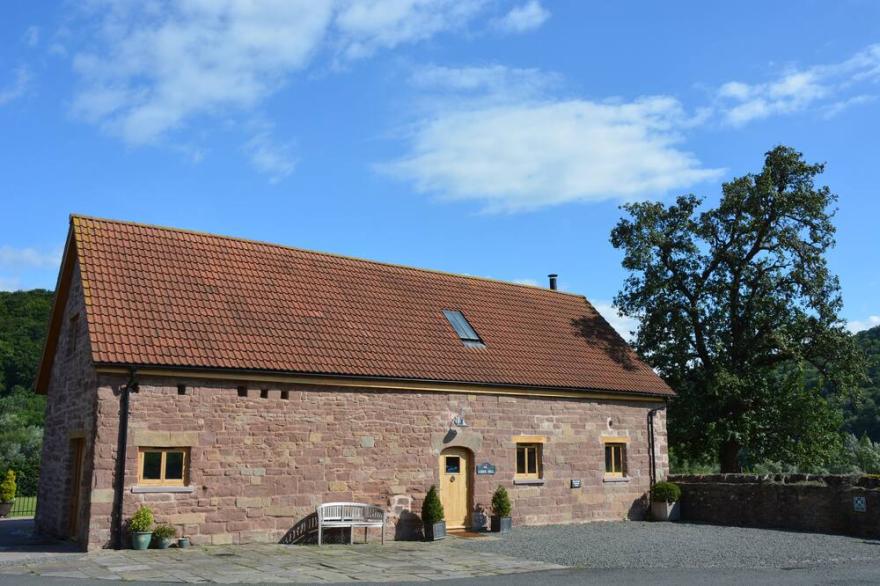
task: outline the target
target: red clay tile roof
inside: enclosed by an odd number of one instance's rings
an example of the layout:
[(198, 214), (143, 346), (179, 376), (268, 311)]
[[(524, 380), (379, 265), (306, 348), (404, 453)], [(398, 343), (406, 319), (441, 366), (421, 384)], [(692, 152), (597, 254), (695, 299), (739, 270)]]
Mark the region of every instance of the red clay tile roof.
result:
[[(71, 221), (86, 294), (86, 312), (94, 363), (254, 370), (616, 391), (671, 395), (673, 391), (648, 367), (642, 363), (584, 297), (539, 288), (368, 261), (209, 234), (74, 216)], [(466, 348), (444, 317), (442, 309), (460, 310), (485, 342), (485, 348)]]

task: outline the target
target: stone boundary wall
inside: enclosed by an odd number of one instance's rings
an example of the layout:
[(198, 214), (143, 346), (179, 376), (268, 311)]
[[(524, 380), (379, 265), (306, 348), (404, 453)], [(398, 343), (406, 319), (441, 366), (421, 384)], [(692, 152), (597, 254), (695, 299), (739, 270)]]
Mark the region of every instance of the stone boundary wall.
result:
[(673, 475), (668, 479), (678, 484), (682, 490), (681, 510), (682, 520), (725, 525), (783, 529), (844, 534), (866, 537), (880, 537), (880, 478), (853, 476), (790, 474), (757, 475), (737, 474), (719, 474), (715, 475)]

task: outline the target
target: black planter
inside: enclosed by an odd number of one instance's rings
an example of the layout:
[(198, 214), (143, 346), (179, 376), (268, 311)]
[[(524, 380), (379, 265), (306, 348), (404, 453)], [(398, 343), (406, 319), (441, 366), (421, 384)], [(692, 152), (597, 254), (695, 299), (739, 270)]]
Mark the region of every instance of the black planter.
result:
[(446, 537), (446, 529), (445, 520), (433, 524), (424, 526), (425, 541), (434, 541), (442, 539)]
[(491, 520), (491, 531), (496, 532), (505, 533), (510, 531), (512, 527), (512, 517), (501, 517), (492, 515)]
[(0, 503), (0, 518), (6, 517), (10, 512), (13, 505), (13, 500), (8, 502), (4, 502)]

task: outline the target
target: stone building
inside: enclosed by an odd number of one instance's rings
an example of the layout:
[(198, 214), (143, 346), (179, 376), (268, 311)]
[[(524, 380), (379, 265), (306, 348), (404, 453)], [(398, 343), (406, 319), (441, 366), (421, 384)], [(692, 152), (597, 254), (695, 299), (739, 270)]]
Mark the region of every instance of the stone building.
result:
[(322, 501), (353, 501), (384, 505), (390, 516), (389, 536), (408, 538), (419, 531), (418, 511), (428, 487), (439, 485), (449, 528), (466, 527), (481, 519), (498, 484), (506, 487), (512, 497), (514, 524), (565, 523), (642, 517), (651, 475), (664, 476), (668, 466), (664, 404), (673, 393), (626, 345), (584, 297), (554, 290), (387, 264), (190, 231), (74, 216), (70, 227), (37, 389), (48, 397), (36, 524), (40, 532), (71, 537), (87, 549), (116, 545), (124, 521), (143, 503), (198, 544), (288, 540)]

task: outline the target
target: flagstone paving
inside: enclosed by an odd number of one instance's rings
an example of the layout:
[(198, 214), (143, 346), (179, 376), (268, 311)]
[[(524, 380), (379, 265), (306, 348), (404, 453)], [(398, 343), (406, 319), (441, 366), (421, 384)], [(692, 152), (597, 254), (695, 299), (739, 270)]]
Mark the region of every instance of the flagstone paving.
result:
[(218, 583), (318, 583), (364, 581), (388, 582), (441, 580), (455, 578), (473, 578), (563, 568), (553, 564), (509, 557), (501, 554), (465, 550), (454, 546), (455, 537), (442, 542), (429, 543), (409, 542), (395, 542), (384, 545), (377, 544), (310, 546), (259, 544), (239, 546), (216, 546), (144, 551), (125, 550), (121, 551), (105, 550), (91, 553), (69, 554), (5, 563), (0, 555), (0, 575), (22, 575), (29, 574), (47, 577), (199, 583), (209, 582)]

